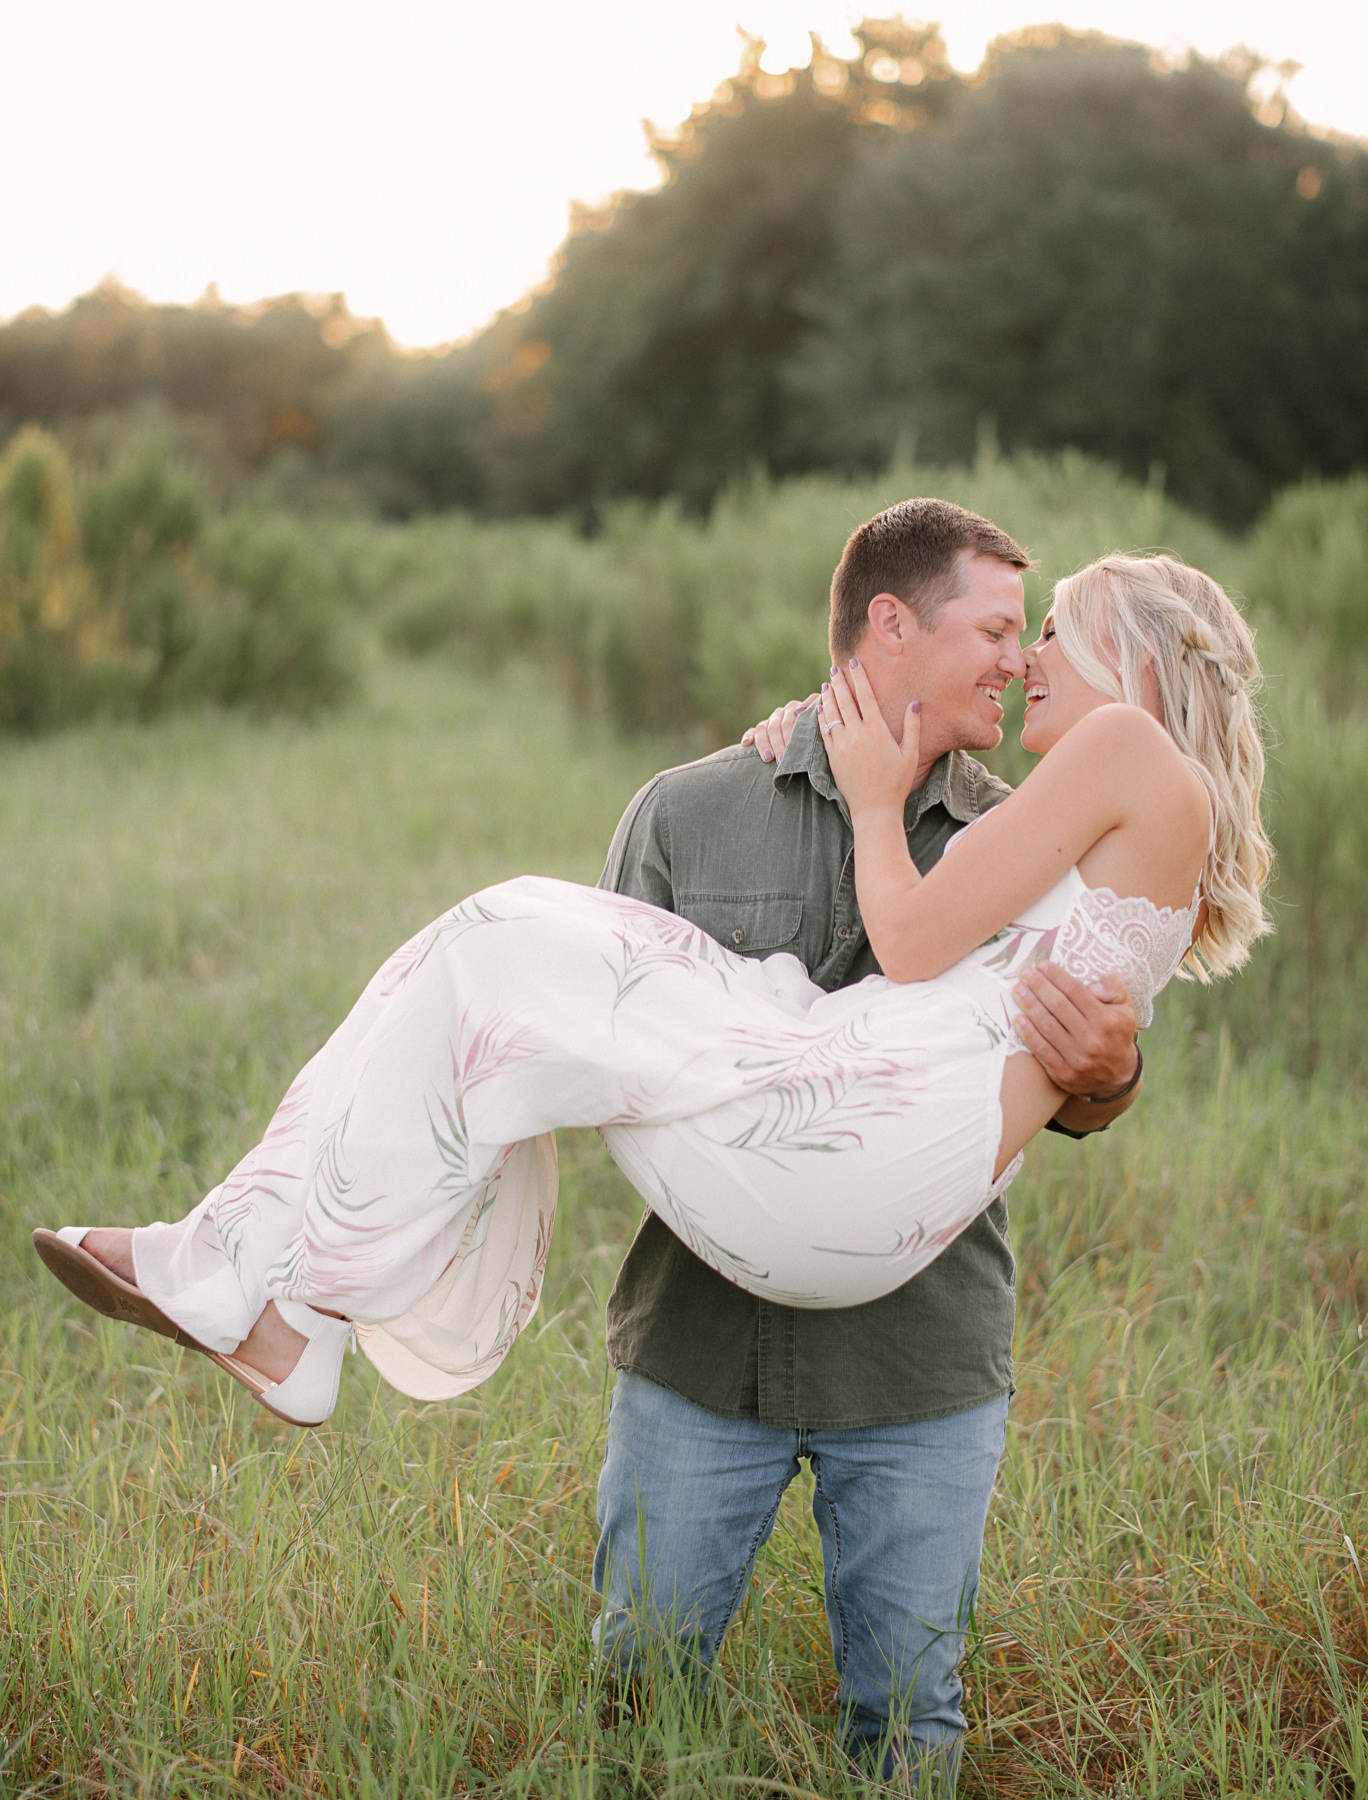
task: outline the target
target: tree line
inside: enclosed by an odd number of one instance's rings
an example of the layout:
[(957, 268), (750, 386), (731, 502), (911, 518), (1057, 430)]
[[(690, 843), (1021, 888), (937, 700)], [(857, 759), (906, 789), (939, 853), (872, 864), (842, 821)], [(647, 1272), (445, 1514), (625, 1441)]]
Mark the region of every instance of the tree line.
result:
[(674, 133), (652, 138), (663, 185), (577, 216), (546, 286), (444, 354), (405, 355), (341, 304), (290, 297), (252, 309), (151, 307), (106, 287), (58, 317), (27, 315), (0, 329), (0, 428), (160, 404), (238, 470), (289, 461), (299, 476), (394, 516), (457, 506), (494, 514), (573, 511), (590, 524), (614, 498), (674, 496), (699, 511), (746, 471), (859, 473), (884, 467), (900, 449), (936, 463), (965, 461), (986, 430), (1006, 449), (1079, 447), (1143, 478), (1158, 469), (1175, 496), (1233, 525), (1250, 521), (1273, 491), (1308, 474), (1339, 475), (1368, 463), (1368, 144), (1310, 133), (1264, 85), (1254, 57), (1165, 63), (1143, 47), (1051, 28), (1000, 41), (973, 78), (953, 71), (935, 31), (897, 21), (865, 22), (849, 60), (816, 49), (809, 69), (770, 76), (752, 44), (736, 77)]

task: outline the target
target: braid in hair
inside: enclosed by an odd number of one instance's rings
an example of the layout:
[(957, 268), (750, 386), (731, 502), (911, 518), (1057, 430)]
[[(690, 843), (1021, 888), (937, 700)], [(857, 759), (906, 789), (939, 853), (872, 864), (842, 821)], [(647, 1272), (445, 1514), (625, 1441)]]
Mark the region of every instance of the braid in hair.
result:
[(1271, 869), (1273, 852), (1258, 813), (1265, 757), (1254, 696), (1261, 678), (1252, 636), (1238, 609), (1210, 577), (1168, 556), (1136, 557), (1112, 555), (1059, 582), (1054, 593), (1054, 623), (1068, 659), (1092, 685), (1132, 704), (1143, 705), (1147, 672), (1158, 684), (1163, 723), (1207, 790), (1212, 812), (1211, 839), (1200, 880), (1208, 914), (1183, 968), (1201, 980), (1233, 970), (1246, 960), (1250, 943), (1270, 930), (1260, 898)]

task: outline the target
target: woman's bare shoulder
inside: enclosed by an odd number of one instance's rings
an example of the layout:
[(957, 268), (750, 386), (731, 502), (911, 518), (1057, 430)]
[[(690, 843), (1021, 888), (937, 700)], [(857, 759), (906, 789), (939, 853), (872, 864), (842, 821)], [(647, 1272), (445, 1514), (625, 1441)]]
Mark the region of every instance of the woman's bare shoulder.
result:
[(1098, 776), (1110, 771), (1150, 781), (1172, 779), (1182, 785), (1201, 784), (1189, 762), (1162, 723), (1144, 708), (1122, 702), (1114, 702), (1095, 708), (1070, 729), (1051, 754), (1067, 751), (1068, 760), (1081, 761)]
[(1121, 815), (1150, 833), (1161, 822), (1170, 849), (1201, 854), (1211, 830), (1211, 804), (1204, 780), (1161, 722), (1143, 708), (1119, 702), (1100, 707), (1080, 721), (1055, 748), (1068, 748), (1076, 771), (1085, 771), (1088, 782), (1104, 786), (1116, 795)]
[(1158, 719), (1143, 707), (1116, 700), (1098, 706), (1078, 721), (1061, 741), (1092, 752), (1099, 748), (1111, 748), (1130, 753), (1147, 753), (1159, 756), (1171, 755), (1181, 761), (1181, 754), (1169, 733)]
[(1209, 827), (1209, 804), (1205, 783), (1161, 722), (1144, 708), (1117, 701), (1098, 707), (1076, 723), (1042, 761), (1056, 763), (1056, 777), (1072, 784), (1081, 781), (1093, 789), (1104, 788), (1114, 793), (1124, 813), (1163, 811), (1170, 816), (1176, 830), (1188, 824), (1204, 838)]

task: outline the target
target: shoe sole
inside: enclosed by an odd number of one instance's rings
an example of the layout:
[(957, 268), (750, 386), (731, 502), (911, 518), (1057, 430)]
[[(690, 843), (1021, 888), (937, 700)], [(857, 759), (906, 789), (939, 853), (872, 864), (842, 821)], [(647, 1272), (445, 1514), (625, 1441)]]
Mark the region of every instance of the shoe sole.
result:
[(242, 1385), (264, 1409), (283, 1422), (297, 1427), (302, 1423), (277, 1411), (267, 1396), (274, 1386), (249, 1365), (229, 1355), (213, 1351), (175, 1325), (146, 1295), (80, 1246), (70, 1244), (51, 1231), (40, 1227), (32, 1233), (34, 1248), (48, 1270), (82, 1302), (105, 1317), (146, 1328), (204, 1356)]

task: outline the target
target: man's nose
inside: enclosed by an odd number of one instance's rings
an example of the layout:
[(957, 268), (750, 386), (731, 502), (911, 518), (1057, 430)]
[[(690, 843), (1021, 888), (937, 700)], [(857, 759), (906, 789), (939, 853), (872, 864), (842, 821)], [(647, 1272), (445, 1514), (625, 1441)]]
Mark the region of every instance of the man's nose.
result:
[(1002, 652), (999, 658), (999, 669), (1011, 679), (1024, 680), (1027, 668), (1026, 652), (1017, 641), (1006, 641), (1002, 647)]

